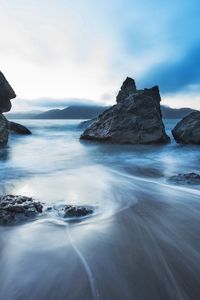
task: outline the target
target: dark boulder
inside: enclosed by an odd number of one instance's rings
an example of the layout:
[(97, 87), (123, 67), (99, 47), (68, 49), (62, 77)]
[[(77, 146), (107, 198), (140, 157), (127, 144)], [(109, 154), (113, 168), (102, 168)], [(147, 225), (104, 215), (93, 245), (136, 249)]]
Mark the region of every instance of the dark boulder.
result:
[(173, 136), (175, 140), (179, 143), (190, 144), (200, 144), (200, 111), (195, 111), (197, 112), (193, 112), (188, 115), (179, 122), (178, 123), (172, 131)]
[(85, 217), (85, 216), (93, 214), (93, 210), (90, 208), (81, 206), (77, 206), (67, 205), (66, 207), (65, 205), (64, 212), (64, 217), (67, 218), (74, 218), (74, 217), (76, 218)]
[(20, 124), (10, 121), (8, 121), (8, 127), (9, 131), (15, 132), (15, 133), (24, 135), (28, 135), (32, 134), (30, 130), (24, 126)]
[(117, 104), (108, 109), (96, 118), (89, 127), (85, 130), (81, 136), (81, 139), (91, 140), (104, 142), (117, 143), (145, 144), (154, 143), (166, 143), (170, 140), (165, 131), (164, 125), (162, 121), (162, 115), (160, 107), (160, 102), (161, 100), (158, 86), (149, 89), (137, 90), (133, 79), (127, 78), (123, 84), (117, 98)]
[(23, 196), (11, 195), (8, 195), (4, 196), (0, 196), (0, 225), (9, 225), (21, 223), (29, 220), (34, 218), (40, 213), (42, 213), (43, 209), (43, 207), (40, 202), (35, 201), (31, 198)]
[(200, 185), (200, 175), (196, 173), (192, 172), (193, 173), (185, 173), (172, 176), (169, 179), (169, 181), (175, 184), (181, 184), (185, 185), (183, 184), (196, 185)]

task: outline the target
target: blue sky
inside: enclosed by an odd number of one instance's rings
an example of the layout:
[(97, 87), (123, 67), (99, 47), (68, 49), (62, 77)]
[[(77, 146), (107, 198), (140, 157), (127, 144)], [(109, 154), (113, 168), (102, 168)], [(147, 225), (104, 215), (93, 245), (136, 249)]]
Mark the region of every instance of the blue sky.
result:
[[(116, 94), (122, 82), (126, 76), (134, 77), (139, 88), (148, 87), (158, 84), (160, 87), (163, 103), (174, 107), (187, 106), (195, 107), (200, 109), (200, 30), (200, 2), (195, 0), (176, 0), (172, 1), (144, 0), (137, 1), (131, 0), (100, 0), (71, 0), (0, 0), (0, 67), (17, 93), (19, 100), (14, 100), (13, 108), (17, 110), (40, 109), (38, 98), (51, 99), (46, 101), (48, 107), (49, 101), (55, 102), (55, 98), (64, 105), (68, 99), (84, 99), (109, 104), (114, 103)], [(42, 102), (45, 107), (45, 101)]]

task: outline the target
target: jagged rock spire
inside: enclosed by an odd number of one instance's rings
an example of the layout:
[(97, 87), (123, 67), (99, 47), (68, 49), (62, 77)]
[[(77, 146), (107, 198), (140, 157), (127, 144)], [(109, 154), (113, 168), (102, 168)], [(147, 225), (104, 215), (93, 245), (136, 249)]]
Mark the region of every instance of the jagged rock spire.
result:
[(133, 79), (129, 77), (127, 77), (125, 81), (124, 81), (118, 94), (116, 99), (117, 103), (122, 101), (127, 98), (130, 94), (136, 92), (137, 90), (136, 85), (134, 79)]

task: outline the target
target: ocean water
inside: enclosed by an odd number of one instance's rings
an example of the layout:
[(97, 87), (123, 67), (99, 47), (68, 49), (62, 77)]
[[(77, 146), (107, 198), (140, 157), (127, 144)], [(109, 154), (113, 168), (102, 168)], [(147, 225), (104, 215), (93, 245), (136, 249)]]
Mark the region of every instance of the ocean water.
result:
[[(80, 120), (25, 120), (20, 121), (34, 133), (30, 136), (11, 135), (8, 145), (0, 148), (0, 194), (20, 194), (34, 197), (43, 203), (45, 208), (52, 206), (56, 208), (49, 212), (45, 212), (37, 219), (22, 225), (0, 227), (0, 300), (80, 300), (100, 299), (129, 300), (196, 300), (200, 299), (200, 191), (198, 186), (180, 186), (169, 183), (168, 178), (173, 175), (186, 172), (200, 172), (200, 152), (198, 146), (185, 146), (177, 144), (172, 138), (172, 143), (165, 145), (109, 145), (79, 140), (82, 129), (78, 127)], [(64, 204), (87, 205), (94, 207), (95, 214), (78, 222), (68, 222), (56, 213), (56, 209)], [(165, 120), (166, 129), (169, 134), (178, 120)]]

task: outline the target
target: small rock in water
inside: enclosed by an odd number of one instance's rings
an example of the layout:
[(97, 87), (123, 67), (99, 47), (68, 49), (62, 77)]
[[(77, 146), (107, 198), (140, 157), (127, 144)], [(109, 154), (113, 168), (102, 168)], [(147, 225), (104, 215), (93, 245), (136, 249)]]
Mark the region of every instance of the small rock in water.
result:
[(183, 184), (200, 185), (200, 175), (196, 173), (192, 172), (193, 173), (180, 174), (172, 176), (169, 179), (169, 181), (171, 181), (175, 183), (182, 184)]
[(66, 207), (65, 205), (64, 212), (64, 217), (70, 218), (75, 217), (83, 217), (89, 215), (93, 213), (93, 210), (89, 208), (81, 206), (75, 206), (67, 205)]
[(20, 124), (10, 121), (8, 121), (8, 127), (9, 131), (17, 133), (17, 134), (28, 135), (32, 134), (30, 130), (24, 126)]
[(32, 198), (24, 196), (14, 195), (8, 195), (4, 196), (0, 196), (0, 225), (10, 225), (20, 223), (28, 220), (35, 217), (38, 213), (42, 213), (43, 209), (43, 207), (40, 202), (35, 202)]

